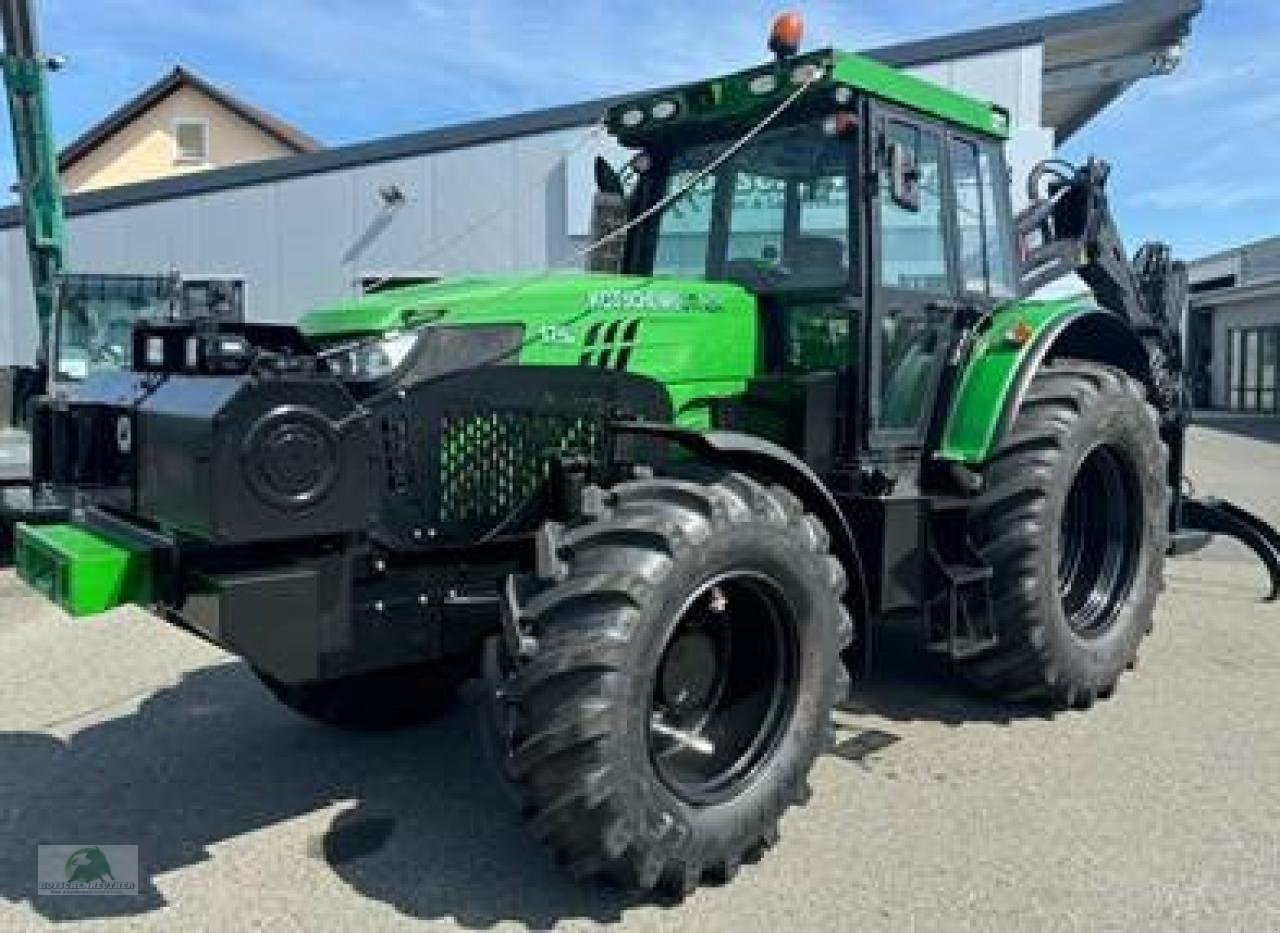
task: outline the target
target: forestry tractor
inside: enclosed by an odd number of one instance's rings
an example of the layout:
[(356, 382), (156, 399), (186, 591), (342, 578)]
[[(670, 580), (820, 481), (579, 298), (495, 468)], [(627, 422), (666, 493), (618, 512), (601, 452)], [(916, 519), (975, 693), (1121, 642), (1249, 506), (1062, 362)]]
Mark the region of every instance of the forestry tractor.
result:
[[(807, 799), (809, 770), (829, 739), (832, 711), (867, 664), (882, 626), (910, 626), (965, 679), (1005, 699), (1078, 710), (1111, 696), (1151, 627), (1165, 561), (1223, 531), (1249, 543), (1280, 582), (1280, 536), (1230, 504), (1185, 498), (1181, 480), (1188, 411), (1179, 336), (1186, 272), (1159, 243), (1125, 256), (1106, 201), (1107, 165), (1043, 163), (1030, 178), (1031, 207), (1015, 217), (1003, 147), (1011, 128), (1006, 111), (856, 55), (832, 50), (799, 54), (797, 20), (781, 17), (767, 64), (613, 105), (604, 123), (635, 155), (620, 172), (599, 161), (587, 271), (472, 278), (389, 290), (304, 315), (297, 326), (189, 321), (137, 325), (128, 370), (97, 373), (35, 410), (34, 484), (70, 492), (72, 520), (18, 526), (15, 559), (22, 577), (77, 616), (132, 602), (241, 656), (282, 703), (323, 724), (374, 728), (420, 722), (438, 712), (466, 679), (481, 675), (504, 774), (519, 788), (530, 827), (576, 875), (680, 892), (726, 878), (774, 844), (783, 812)], [(1092, 296), (1031, 300), (1039, 286), (1078, 273)]]

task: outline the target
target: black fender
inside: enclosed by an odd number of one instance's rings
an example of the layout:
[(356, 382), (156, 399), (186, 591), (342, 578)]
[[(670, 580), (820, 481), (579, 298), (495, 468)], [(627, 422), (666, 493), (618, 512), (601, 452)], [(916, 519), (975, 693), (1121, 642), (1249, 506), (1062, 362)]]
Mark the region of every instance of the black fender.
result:
[(821, 520), (831, 535), (831, 551), (845, 567), (849, 585), (845, 601), (854, 620), (856, 635), (851, 657), (845, 659), (854, 672), (865, 672), (870, 656), (870, 611), (867, 581), (854, 535), (846, 515), (831, 492), (809, 465), (781, 446), (756, 436), (730, 431), (702, 431), (670, 424), (639, 422), (616, 422), (609, 427), (617, 434), (640, 435), (676, 444), (709, 463), (735, 470), (784, 486), (800, 499), (806, 509)]

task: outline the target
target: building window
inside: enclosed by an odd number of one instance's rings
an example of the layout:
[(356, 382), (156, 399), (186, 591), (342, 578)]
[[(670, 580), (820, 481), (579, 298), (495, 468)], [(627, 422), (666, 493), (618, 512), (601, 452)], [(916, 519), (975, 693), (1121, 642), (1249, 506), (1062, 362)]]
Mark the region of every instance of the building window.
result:
[(1280, 327), (1232, 328), (1228, 330), (1227, 378), (1227, 406), (1230, 410), (1258, 414), (1280, 414)]
[(175, 162), (187, 164), (202, 164), (208, 161), (208, 123), (202, 120), (176, 120), (174, 124)]

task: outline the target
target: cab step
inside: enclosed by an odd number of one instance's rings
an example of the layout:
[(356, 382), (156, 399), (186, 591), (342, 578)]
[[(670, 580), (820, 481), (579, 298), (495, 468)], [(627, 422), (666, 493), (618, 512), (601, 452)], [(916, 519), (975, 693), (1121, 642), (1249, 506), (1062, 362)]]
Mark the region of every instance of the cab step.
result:
[(994, 626), (990, 584), (994, 572), (972, 549), (965, 538), (951, 548), (958, 553), (943, 555), (935, 546), (929, 549), (932, 568), (941, 585), (938, 589), (939, 595), (926, 607), (925, 618), (927, 629), (926, 650), (947, 656), (953, 660), (964, 660), (984, 653), (997, 645), (998, 641)]

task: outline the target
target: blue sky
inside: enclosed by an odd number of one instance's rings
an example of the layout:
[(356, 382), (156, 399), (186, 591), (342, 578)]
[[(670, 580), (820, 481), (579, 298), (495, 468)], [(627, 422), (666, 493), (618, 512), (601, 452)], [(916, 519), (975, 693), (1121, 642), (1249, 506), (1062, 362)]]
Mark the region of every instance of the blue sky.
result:
[[(55, 134), (63, 144), (178, 62), (333, 145), (691, 79), (761, 61), (768, 24), (781, 3), (758, 0), (588, 0), (552, 3), (537, 0), (170, 0), (42, 0), (39, 6), (45, 51), (67, 56), (69, 66), (52, 79)], [(1280, 232), (1280, 69), (1280, 5), (1266, 0), (1207, 0), (1181, 70), (1172, 77), (1143, 82), (1072, 141), (1065, 153), (1074, 159), (1094, 151), (1114, 162), (1113, 197), (1129, 244), (1156, 237), (1168, 239), (1187, 257)], [(915, 3), (813, 1), (794, 3), (808, 21), (807, 44), (865, 48), (1093, 5), (1072, 0), (925, 0)], [(11, 163), (8, 135), (0, 143)]]

